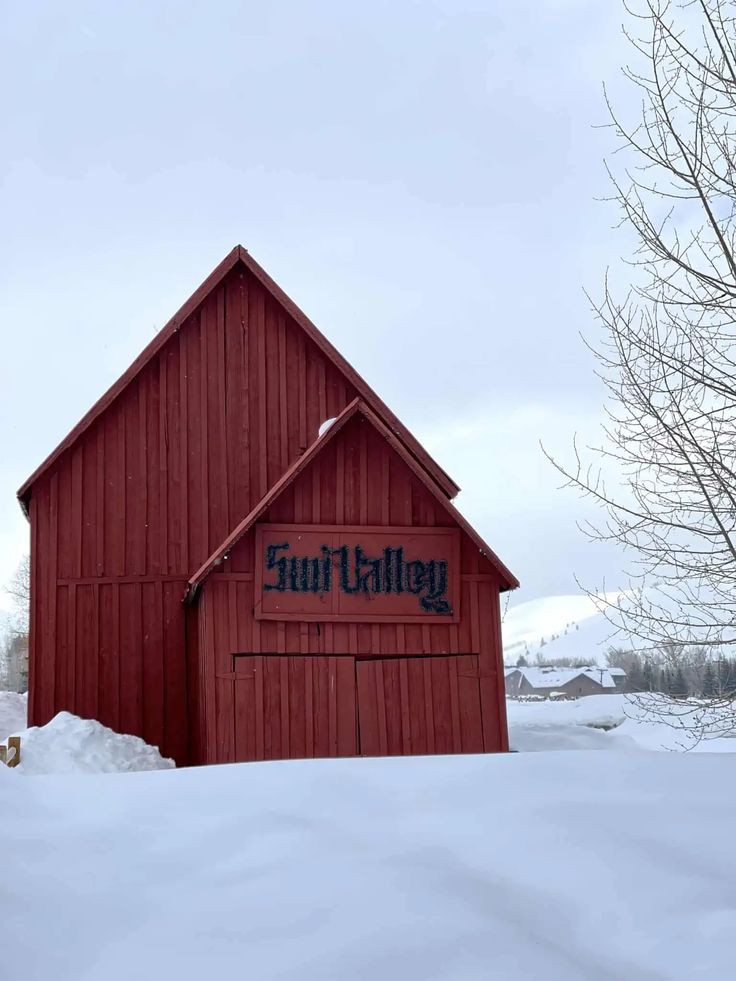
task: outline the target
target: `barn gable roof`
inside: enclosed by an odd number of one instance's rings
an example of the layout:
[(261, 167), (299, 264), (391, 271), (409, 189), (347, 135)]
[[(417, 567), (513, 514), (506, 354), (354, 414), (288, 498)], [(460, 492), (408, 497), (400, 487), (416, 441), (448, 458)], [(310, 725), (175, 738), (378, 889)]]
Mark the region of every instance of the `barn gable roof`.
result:
[(359, 396), (351, 402), (330, 425), (307, 449), (270, 489), (253, 509), (233, 530), (189, 580), (185, 599), (191, 600), (202, 583), (237, 543), (254, 525), (277, 499), (313, 461), (331, 441), (335, 439), (349, 421), (358, 414), (363, 416), (383, 437), (408, 466), (414, 475), (470, 538), (492, 565), (500, 577), (502, 591), (518, 588), (518, 581), (476, 531), (440, 490), (435, 482), (407, 449), (405, 443), (396, 436)]
[(195, 311), (204, 300), (240, 262), (241, 262), (302, 329), (321, 351), (350, 382), (361, 397), (384, 421), (391, 431), (403, 441), (409, 451), (450, 499), (455, 497), (460, 488), (439, 465), (356, 371), (300, 309), (241, 245), (237, 245), (218, 265), (119, 378), (93, 406), (24, 483), (18, 491), (17, 496), (26, 515), (32, 486), (111, 404)]

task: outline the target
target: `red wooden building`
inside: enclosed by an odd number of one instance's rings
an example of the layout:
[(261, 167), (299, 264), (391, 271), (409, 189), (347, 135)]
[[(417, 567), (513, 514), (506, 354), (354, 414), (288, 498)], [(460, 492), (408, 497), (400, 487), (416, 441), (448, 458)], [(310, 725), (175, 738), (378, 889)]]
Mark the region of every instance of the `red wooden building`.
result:
[(182, 764), (295, 757), (499, 751), (507, 748), (498, 594), (518, 582), (450, 503), (459, 489), (363, 380), (241, 246), (237, 246), (21, 488), (18, 496), (31, 524), (30, 724), (42, 724), (63, 709), (142, 737)]

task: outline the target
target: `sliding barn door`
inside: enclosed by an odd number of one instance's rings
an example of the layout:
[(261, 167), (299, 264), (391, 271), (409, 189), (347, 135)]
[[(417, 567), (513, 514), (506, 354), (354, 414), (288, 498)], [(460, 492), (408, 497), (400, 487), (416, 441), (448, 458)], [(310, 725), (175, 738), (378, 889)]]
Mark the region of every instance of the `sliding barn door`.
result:
[(480, 688), (477, 656), (443, 656), (366, 660), (357, 662), (359, 749), (360, 755), (369, 756), (466, 753), (483, 752)]
[(240, 761), (354, 756), (357, 752), (355, 688), (355, 663), (352, 657), (251, 655), (237, 657), (234, 685), (234, 726), (235, 760)]

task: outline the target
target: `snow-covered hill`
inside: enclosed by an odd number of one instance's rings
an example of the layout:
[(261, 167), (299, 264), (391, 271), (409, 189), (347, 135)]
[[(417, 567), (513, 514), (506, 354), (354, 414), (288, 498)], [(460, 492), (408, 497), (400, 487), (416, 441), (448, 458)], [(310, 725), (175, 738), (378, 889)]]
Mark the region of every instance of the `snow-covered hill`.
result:
[(520, 655), (524, 655), (531, 664), (539, 654), (547, 658), (567, 657), (581, 659), (589, 663), (605, 664), (605, 651), (622, 640), (615, 633), (612, 626), (596, 606), (594, 599), (584, 593), (546, 597), (522, 603), (509, 609), (504, 618), (503, 627), (504, 659), (507, 664), (515, 664)]

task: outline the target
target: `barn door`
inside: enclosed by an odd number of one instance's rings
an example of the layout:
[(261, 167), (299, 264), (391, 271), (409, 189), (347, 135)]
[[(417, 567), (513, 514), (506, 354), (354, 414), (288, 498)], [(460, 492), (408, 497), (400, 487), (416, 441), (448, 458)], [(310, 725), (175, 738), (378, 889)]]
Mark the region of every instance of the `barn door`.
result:
[(234, 714), (235, 760), (240, 761), (354, 756), (357, 752), (355, 686), (355, 663), (353, 657), (267, 655), (237, 656), (234, 686)]
[(483, 752), (483, 746), (478, 658), (474, 656), (446, 656), (440, 657), (417, 657), (365, 660), (356, 662), (358, 710), (359, 754), (369, 756), (461, 753)]

